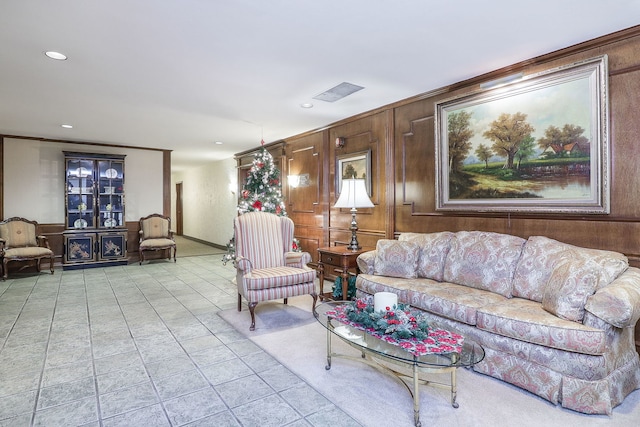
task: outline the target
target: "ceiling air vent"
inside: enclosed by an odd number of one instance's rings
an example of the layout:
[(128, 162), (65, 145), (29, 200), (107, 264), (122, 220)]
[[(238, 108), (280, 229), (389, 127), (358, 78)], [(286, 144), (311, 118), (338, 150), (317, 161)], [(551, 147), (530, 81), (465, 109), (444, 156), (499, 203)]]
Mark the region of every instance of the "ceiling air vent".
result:
[(334, 102), (347, 96), (360, 90), (364, 88), (360, 86), (345, 82), (344, 82), (324, 92), (313, 97), (315, 99), (324, 101), (329, 102)]

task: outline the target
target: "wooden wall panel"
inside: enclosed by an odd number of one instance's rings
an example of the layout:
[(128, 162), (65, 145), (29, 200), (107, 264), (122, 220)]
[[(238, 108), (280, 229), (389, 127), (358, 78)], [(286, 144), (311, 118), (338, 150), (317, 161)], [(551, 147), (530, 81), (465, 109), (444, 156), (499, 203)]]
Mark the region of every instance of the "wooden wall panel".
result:
[(292, 187), (289, 182), (283, 189), (283, 194), (285, 195), (288, 215), (298, 224), (318, 225), (315, 218), (316, 214), (321, 214), (322, 204), (322, 163), (323, 159), (322, 152), (322, 134), (315, 135), (288, 143), (286, 150), (287, 174), (292, 175), (304, 176), (306, 180), (297, 187)]
[[(383, 239), (386, 235), (387, 215), (387, 203), (393, 203), (393, 194), (387, 194), (387, 146), (390, 142), (387, 133), (390, 126), (389, 115), (384, 112), (355, 120), (346, 124), (334, 127), (329, 129), (329, 146), (327, 151), (329, 175), (329, 227), (330, 233), (328, 245), (344, 241), (344, 232), (349, 230), (351, 219), (350, 210), (333, 208), (338, 196), (336, 175), (337, 159), (342, 156), (370, 150), (371, 168), (371, 199), (375, 207), (358, 209), (357, 216), (357, 221), (359, 229), (358, 236), (373, 235)], [(345, 142), (343, 147), (336, 147), (335, 141), (338, 137), (343, 138)], [(348, 238), (345, 243), (350, 242), (350, 233)]]
[(612, 215), (628, 218), (640, 215), (640, 185), (635, 184), (640, 182), (640, 168), (638, 164), (640, 157), (640, 96), (632, 96), (640, 93), (640, 70), (636, 70), (614, 75), (610, 78), (610, 97), (612, 125), (612, 165), (611, 196)]
[(521, 213), (488, 214), (480, 212), (444, 212), (435, 210), (435, 155), (434, 104), (440, 100), (457, 96), (478, 89), (478, 81), (468, 86), (458, 85), (451, 91), (444, 90), (395, 108), (395, 137), (396, 213), (395, 234), (412, 231), (417, 232), (475, 230), (502, 232), (521, 236), (542, 235), (581, 246), (620, 251), (628, 255), (633, 266), (640, 263), (640, 188), (637, 184), (640, 180), (640, 145), (638, 141), (640, 131), (640, 36), (636, 35), (633, 40), (607, 41), (606, 46), (598, 46), (588, 49), (576, 49), (575, 53), (564, 56), (555, 56), (550, 60), (541, 57), (520, 68), (516, 66), (510, 68), (509, 73), (520, 71), (530, 74), (604, 54), (609, 56), (609, 77), (610, 119), (609, 140), (611, 155), (611, 213), (607, 215), (580, 215)]
[(325, 227), (326, 194), (325, 175), (325, 132), (319, 132), (288, 140), (285, 151), (287, 170), (287, 175), (308, 175), (308, 183), (293, 189), (288, 183), (282, 188), (286, 199), (288, 216), (295, 222), (295, 237), (299, 239), (302, 250), (311, 253), (313, 262), (317, 262), (317, 249), (325, 245), (326, 236)]
[[(421, 232), (479, 230), (512, 234), (526, 238), (533, 235), (541, 235), (579, 246), (618, 251), (628, 255), (631, 264), (640, 268), (640, 158), (640, 30), (640, 26), (534, 58), (388, 106), (344, 120), (324, 129), (287, 140), (287, 158), (291, 169), (317, 171), (318, 191), (308, 190), (289, 192), (291, 216), (296, 224), (296, 233), (302, 244), (312, 248), (348, 243), (350, 239), (349, 225), (351, 218), (349, 210), (332, 208), (336, 200), (336, 159), (341, 155), (371, 150), (372, 199), (376, 207), (358, 210), (359, 241), (362, 246), (373, 247), (380, 238), (392, 238), (402, 232)], [(434, 104), (438, 101), (463, 95), (478, 90), (481, 83), (518, 72), (528, 75), (598, 56), (608, 54), (609, 74), (609, 100), (610, 126), (608, 132), (611, 156), (610, 199), (611, 213), (606, 215), (523, 213), (444, 212), (435, 210), (435, 141)], [(334, 142), (337, 137), (345, 138), (345, 145), (339, 149)], [(636, 339), (640, 344), (640, 329), (636, 329)], [(309, 250), (315, 258), (316, 250)], [(313, 160), (316, 152), (318, 163)]]

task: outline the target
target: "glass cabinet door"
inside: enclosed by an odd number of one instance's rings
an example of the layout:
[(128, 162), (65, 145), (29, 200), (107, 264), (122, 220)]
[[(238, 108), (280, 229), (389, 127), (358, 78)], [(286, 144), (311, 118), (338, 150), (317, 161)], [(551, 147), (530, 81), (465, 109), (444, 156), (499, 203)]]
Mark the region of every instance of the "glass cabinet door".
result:
[(66, 166), (67, 173), (66, 176), (66, 227), (79, 229), (95, 227), (94, 220), (95, 209), (94, 188), (94, 162), (90, 160), (72, 159), (68, 159)]
[(125, 225), (124, 206), (124, 161), (100, 160), (97, 162), (98, 168), (98, 209), (99, 213), (97, 226), (100, 228), (106, 228), (121, 227)]

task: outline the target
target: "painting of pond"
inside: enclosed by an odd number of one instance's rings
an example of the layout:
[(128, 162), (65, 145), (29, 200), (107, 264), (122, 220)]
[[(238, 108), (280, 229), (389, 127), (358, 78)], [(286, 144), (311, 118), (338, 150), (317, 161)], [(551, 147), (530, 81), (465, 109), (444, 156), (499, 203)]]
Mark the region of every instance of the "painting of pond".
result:
[(606, 56), (602, 56), (577, 64), (543, 73), (520, 83), (443, 102), (436, 105), (437, 209), (448, 210), (529, 211), (608, 213), (608, 199), (609, 159), (607, 135)]

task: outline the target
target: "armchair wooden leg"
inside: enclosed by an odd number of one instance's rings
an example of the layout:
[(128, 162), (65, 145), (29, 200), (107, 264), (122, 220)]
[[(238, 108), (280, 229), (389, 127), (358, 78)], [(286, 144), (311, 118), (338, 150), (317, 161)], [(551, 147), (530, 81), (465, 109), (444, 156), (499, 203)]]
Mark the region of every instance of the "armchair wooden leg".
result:
[(177, 248), (175, 245), (173, 248), (173, 254), (174, 262), (176, 262), (176, 256)]
[(240, 313), (242, 307), (242, 303), (241, 299), (242, 297), (240, 293), (238, 293), (237, 308), (237, 309)]
[(3, 280), (6, 280), (8, 276), (8, 265), (7, 267), (8, 260), (5, 258), (3, 258)]
[(255, 314), (254, 312), (256, 307), (258, 303), (256, 302), (251, 302), (249, 305), (249, 307), (251, 315), (251, 322), (250, 331), (254, 331), (255, 329)]
[(53, 254), (50, 258), (50, 270), (51, 274), (54, 274), (54, 258)]
[(284, 304), (287, 305), (288, 303), (288, 298), (284, 298)]

